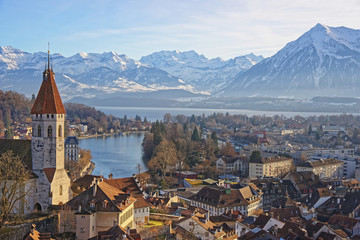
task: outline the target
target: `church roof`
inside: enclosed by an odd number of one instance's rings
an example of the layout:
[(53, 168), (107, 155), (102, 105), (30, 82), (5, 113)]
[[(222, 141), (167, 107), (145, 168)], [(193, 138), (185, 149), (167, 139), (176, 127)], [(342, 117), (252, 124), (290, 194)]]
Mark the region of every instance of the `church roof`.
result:
[(53, 73), (51, 69), (47, 69), (44, 73), (46, 76), (43, 81), (39, 91), (37, 95), (36, 99), (31, 111), (31, 114), (64, 114), (66, 113), (59, 93), (55, 82), (55, 78)]
[(49, 182), (51, 183), (55, 174), (56, 168), (44, 168), (44, 172)]

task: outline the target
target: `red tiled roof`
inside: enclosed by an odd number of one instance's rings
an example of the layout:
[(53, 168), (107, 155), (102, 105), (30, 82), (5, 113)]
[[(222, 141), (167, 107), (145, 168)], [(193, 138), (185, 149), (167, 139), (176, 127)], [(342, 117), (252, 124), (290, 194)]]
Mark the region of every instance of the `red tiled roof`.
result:
[(31, 114), (65, 114), (66, 112), (56, 85), (54, 75), (52, 71), (53, 70), (48, 69), (47, 71), (46, 69), (47, 79), (43, 81), (37, 96), (34, 104), (31, 111)]
[(57, 168), (44, 168), (44, 172), (49, 182), (51, 183), (53, 179), (56, 169)]

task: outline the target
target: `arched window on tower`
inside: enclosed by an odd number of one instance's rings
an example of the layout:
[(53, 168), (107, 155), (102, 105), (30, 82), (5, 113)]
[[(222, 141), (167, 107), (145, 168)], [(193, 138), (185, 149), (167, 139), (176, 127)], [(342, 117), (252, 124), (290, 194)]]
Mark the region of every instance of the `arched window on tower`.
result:
[(58, 129), (58, 136), (61, 137), (62, 137), (62, 126), (60, 125)]
[(41, 126), (39, 124), (38, 129), (37, 134), (38, 132), (37, 136), (40, 137), (41, 137)]
[(52, 128), (50, 125), (48, 128), (48, 137), (52, 137)]

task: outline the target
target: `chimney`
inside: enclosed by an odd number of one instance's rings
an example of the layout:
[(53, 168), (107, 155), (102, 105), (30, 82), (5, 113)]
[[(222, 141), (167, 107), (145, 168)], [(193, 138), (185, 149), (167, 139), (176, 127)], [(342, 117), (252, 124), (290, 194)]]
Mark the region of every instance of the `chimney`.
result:
[(96, 196), (97, 188), (98, 183), (96, 179), (94, 186), (93, 184), (93, 197), (95, 197)]
[(274, 231), (275, 231), (274, 235), (277, 235), (278, 233), (278, 225), (276, 223), (274, 226)]
[(108, 177), (109, 179), (113, 179), (113, 174), (111, 172)]
[(81, 205), (79, 205), (78, 207), (78, 211), (80, 214), (81, 210)]
[(33, 234), (36, 227), (35, 223), (34, 225), (33, 223), (31, 226), (30, 232)]

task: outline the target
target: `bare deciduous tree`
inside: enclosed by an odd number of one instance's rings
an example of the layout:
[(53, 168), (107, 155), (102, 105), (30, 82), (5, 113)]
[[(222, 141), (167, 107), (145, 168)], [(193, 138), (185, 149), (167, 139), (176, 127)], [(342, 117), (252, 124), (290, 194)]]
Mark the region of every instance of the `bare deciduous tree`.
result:
[(0, 230), (2, 227), (12, 214), (21, 212), (21, 209), (16, 209), (16, 205), (20, 203), (20, 201), (24, 200), (31, 188), (25, 189), (25, 182), (29, 179), (30, 175), (30, 171), (26, 168), (20, 158), (11, 151), (7, 151), (0, 156), (0, 215)]
[(168, 172), (174, 168), (177, 161), (177, 157), (175, 145), (173, 143), (166, 140), (162, 140), (161, 142), (156, 148), (154, 152), (154, 155), (148, 163), (148, 167), (153, 170), (160, 170), (162, 173), (162, 177), (164, 178), (167, 172)]

